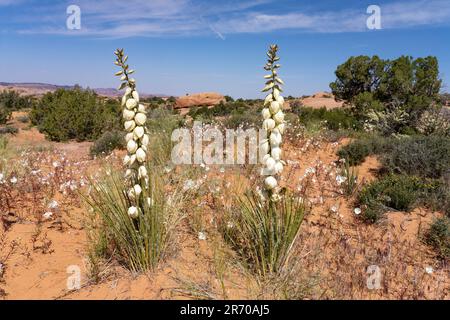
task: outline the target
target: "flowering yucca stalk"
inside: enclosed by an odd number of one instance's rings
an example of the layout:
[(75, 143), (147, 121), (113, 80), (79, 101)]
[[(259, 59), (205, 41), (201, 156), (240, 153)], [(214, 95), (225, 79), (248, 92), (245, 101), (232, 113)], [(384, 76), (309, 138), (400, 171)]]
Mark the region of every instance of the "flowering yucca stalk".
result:
[[(129, 56), (124, 56), (123, 49), (118, 49), (114, 52), (117, 57), (115, 64), (123, 69), (115, 74), (121, 77), (121, 84), (119, 90), (126, 88), (122, 100), (124, 127), (127, 133), (125, 137), (127, 145), (127, 150), (128, 154), (123, 158), (123, 164), (127, 167), (124, 178), (128, 179), (130, 186), (128, 193), (128, 197), (133, 201), (133, 205), (128, 208), (128, 215), (134, 219), (138, 217), (140, 209), (143, 200), (141, 196), (143, 188), (148, 188), (148, 175), (145, 163), (146, 164), (149, 139), (145, 125), (147, 119), (145, 106), (139, 103), (139, 95), (136, 89), (136, 83), (134, 79), (129, 77), (135, 71), (130, 69), (126, 62)], [(151, 198), (144, 201), (151, 201)]]
[(238, 196), (236, 201), (230, 209), (226, 211), (227, 224), (221, 227), (225, 239), (243, 260), (243, 264), (251, 270), (264, 277), (278, 273), (287, 265), (304, 216), (305, 210), (303, 199), (279, 187), (277, 179), (283, 170), (284, 162), (281, 158), (281, 150), (282, 136), (285, 126), (283, 109), (284, 100), (280, 93), (283, 82), (278, 76), (277, 71), (281, 66), (276, 63), (279, 59), (276, 54), (279, 46), (272, 45), (267, 53), (269, 60), (264, 68), (272, 73), (265, 76), (267, 82), (263, 92), (271, 92), (266, 96), (262, 113), (264, 118), (263, 127), (266, 131), (268, 137), (260, 144), (260, 153), (262, 150), (264, 165), (261, 174), (267, 176), (264, 181), (265, 190), (249, 190), (242, 196)]
[(262, 171), (262, 175), (267, 176), (264, 181), (265, 188), (273, 201), (279, 198), (278, 192), (279, 190), (277, 176), (281, 174), (283, 170), (284, 162), (281, 158), (282, 154), (281, 143), (282, 145), (282, 134), (284, 133), (285, 125), (283, 109), (284, 99), (281, 95), (282, 89), (281, 87), (284, 83), (278, 75), (278, 70), (281, 64), (275, 63), (280, 59), (277, 55), (278, 45), (271, 45), (267, 53), (268, 59), (264, 69), (271, 72), (265, 76), (266, 81), (266, 85), (262, 91), (269, 92), (264, 101), (264, 109), (262, 110), (263, 122), (263, 128), (267, 133), (267, 139), (261, 142), (260, 151), (264, 154), (263, 161), (264, 167)]

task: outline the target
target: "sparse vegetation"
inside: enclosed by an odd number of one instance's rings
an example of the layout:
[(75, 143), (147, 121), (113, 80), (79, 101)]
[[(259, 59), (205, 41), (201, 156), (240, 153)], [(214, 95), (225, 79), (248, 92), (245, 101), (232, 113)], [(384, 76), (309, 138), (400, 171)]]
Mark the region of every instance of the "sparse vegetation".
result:
[(123, 132), (117, 131), (106, 131), (97, 139), (91, 147), (90, 152), (91, 156), (99, 156), (106, 155), (110, 153), (116, 149), (125, 149), (125, 141)]
[(426, 243), (430, 245), (436, 249), (439, 255), (443, 259), (450, 259), (450, 217), (442, 217), (434, 220), (429, 229), (425, 235), (425, 239)]
[(308, 128), (312, 126), (318, 126), (317, 122), (321, 126), (326, 127), (327, 129), (336, 131), (340, 129), (358, 129), (359, 124), (355, 117), (346, 109), (334, 109), (328, 110), (324, 107), (319, 109), (317, 109), (306, 107), (298, 107), (294, 108), (295, 112), (299, 114), (300, 121)]

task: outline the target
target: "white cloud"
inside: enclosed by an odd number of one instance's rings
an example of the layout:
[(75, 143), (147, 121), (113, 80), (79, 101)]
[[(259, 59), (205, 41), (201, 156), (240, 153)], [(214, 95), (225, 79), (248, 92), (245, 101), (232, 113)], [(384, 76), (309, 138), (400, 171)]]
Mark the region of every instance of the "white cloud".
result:
[[(366, 12), (366, 8), (362, 6), (361, 10), (350, 9), (339, 11), (332, 11), (312, 13), (300, 13), (302, 12), (281, 14), (249, 13), (244, 16), (236, 16), (231, 19), (227, 18), (221, 19), (214, 24), (215, 28), (224, 33), (257, 33), (289, 29), (307, 32), (325, 32), (329, 33), (344, 32), (355, 32), (366, 31), (366, 20), (369, 16)], [(428, 25), (446, 24), (450, 24), (450, 2), (442, 0), (433, 0), (429, 1), (418, 1), (400, 2), (383, 5), (381, 5), (381, 11), (382, 29), (388, 29), (403, 28)]]
[[(297, 32), (321, 32), (325, 33), (366, 31), (366, 20), (368, 16), (365, 7), (346, 9), (335, 11), (303, 11), (299, 10), (283, 13), (273, 11), (273, 6), (264, 6), (269, 2), (277, 2), (273, 0), (250, 0), (244, 1), (232, 0), (219, 2), (184, 0), (136, 0), (132, 1), (114, 0), (102, 0), (98, 1), (78, 0), (82, 15), (82, 31), (74, 32), (65, 29), (63, 24), (55, 28), (56, 23), (48, 23), (53, 19), (61, 19), (61, 13), (50, 6), (41, 10), (50, 13), (45, 16), (39, 16), (32, 26), (20, 32), (27, 33), (34, 33), (87, 35), (103, 37), (121, 37), (144, 36), (150, 37), (213, 34), (224, 40), (226, 35), (240, 33), (262, 33), (280, 30), (293, 30)], [(382, 29), (406, 28), (429, 25), (450, 24), (450, 0), (412, 0), (407, 2), (404, 0), (381, 5)], [(0, 4), (9, 2), (12, 0), (0, 0)]]

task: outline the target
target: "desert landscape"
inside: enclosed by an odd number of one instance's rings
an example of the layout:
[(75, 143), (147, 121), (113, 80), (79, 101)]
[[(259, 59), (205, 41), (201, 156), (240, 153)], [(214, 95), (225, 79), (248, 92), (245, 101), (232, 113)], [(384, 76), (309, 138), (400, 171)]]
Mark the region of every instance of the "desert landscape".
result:
[[(91, 191), (92, 183), (121, 170), (124, 152), (121, 140), (115, 144), (113, 137), (103, 135), (98, 141), (53, 141), (29, 118), (35, 111), (28, 105), (14, 111), (2, 127), (1, 144), (1, 213), (0, 289), (2, 299), (449, 299), (448, 263), (448, 200), (438, 200), (439, 204), (413, 199), (407, 210), (387, 206), (374, 217), (369, 213), (370, 205), (363, 203), (359, 196), (385, 177), (388, 162), (384, 153), (358, 149), (358, 141), (367, 146), (376, 134), (363, 133), (345, 123), (333, 110), (344, 114), (350, 110), (346, 101), (336, 101), (332, 93), (321, 92), (311, 96), (287, 99), (284, 106), (288, 127), (284, 144), (286, 169), (280, 177), (281, 183), (304, 199), (305, 211), (299, 233), (282, 268), (276, 272), (262, 277), (247, 267), (225, 239), (222, 229), (232, 198), (259, 183), (258, 165), (211, 165), (175, 166), (170, 161), (170, 127), (189, 127), (195, 119), (206, 121), (208, 126), (223, 128), (225, 124), (242, 126), (250, 119), (255, 125), (264, 101), (232, 100), (217, 93), (194, 94), (177, 98), (141, 98), (148, 109), (148, 132), (160, 131), (152, 135), (151, 162), (163, 172), (166, 193), (178, 198), (172, 205), (177, 212), (177, 226), (172, 235), (170, 244), (156, 266), (144, 272), (133, 270), (113, 252), (98, 253), (95, 219), (84, 198)], [(13, 96), (14, 101), (39, 105), (46, 97), (23, 85), (15, 86), (10, 84), (3, 92), (2, 98)], [(439, 246), (430, 240), (430, 232), (437, 222), (447, 224)], [(380, 271), (380, 288), (368, 288), (369, 266), (377, 266)], [(81, 282), (78, 288), (68, 288), (73, 265), (79, 268)], [(448, 147), (437, 161), (443, 161), (440, 171), (448, 173)], [(79, 88), (60, 88), (45, 94), (54, 95), (60, 92), (85, 91)], [(96, 150), (98, 142), (111, 144), (110, 148)], [(234, 114), (232, 110), (238, 110), (242, 103), (247, 110)], [(405, 186), (391, 181), (400, 193)], [(414, 136), (394, 138), (414, 140)], [(115, 98), (98, 96), (100, 100)], [(340, 123), (336, 129), (332, 121)], [(443, 192), (448, 195), (448, 184)]]
[(288, 0), (229, 0), (213, 3), (203, 0), (160, 0), (48, 2), (0, 0), (2, 58), (0, 62), (0, 303), (5, 306), (15, 300), (51, 300), (55, 306), (82, 300), (156, 300), (152, 312), (161, 307), (167, 318), (276, 317), (281, 311), (331, 300), (450, 300), (450, 110), (448, 42), (450, 4), (443, 0), (381, 1), (376, 5), (359, 1), (302, 3)]

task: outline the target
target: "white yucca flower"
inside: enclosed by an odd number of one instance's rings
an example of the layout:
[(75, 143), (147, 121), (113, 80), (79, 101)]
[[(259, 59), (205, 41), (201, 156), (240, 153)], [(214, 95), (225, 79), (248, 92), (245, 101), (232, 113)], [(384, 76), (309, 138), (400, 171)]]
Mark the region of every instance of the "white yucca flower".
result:
[(277, 55), (278, 45), (271, 45), (267, 53), (268, 61), (264, 69), (272, 73), (263, 77), (267, 80), (263, 92), (272, 91), (265, 97), (264, 104), (265, 108), (262, 110), (263, 122), (262, 127), (267, 133), (267, 138), (261, 142), (259, 150), (261, 151), (264, 166), (261, 173), (269, 176), (265, 178), (264, 183), (266, 190), (271, 191), (272, 197), (276, 195), (277, 191), (278, 183), (276, 176), (281, 174), (284, 167), (284, 163), (281, 158), (282, 152), (281, 148), (282, 140), (282, 135), (285, 129), (285, 116), (283, 112), (284, 99), (281, 95), (282, 90), (281, 86), (285, 83), (279, 78), (277, 70), (281, 65), (274, 63), (280, 59)]

